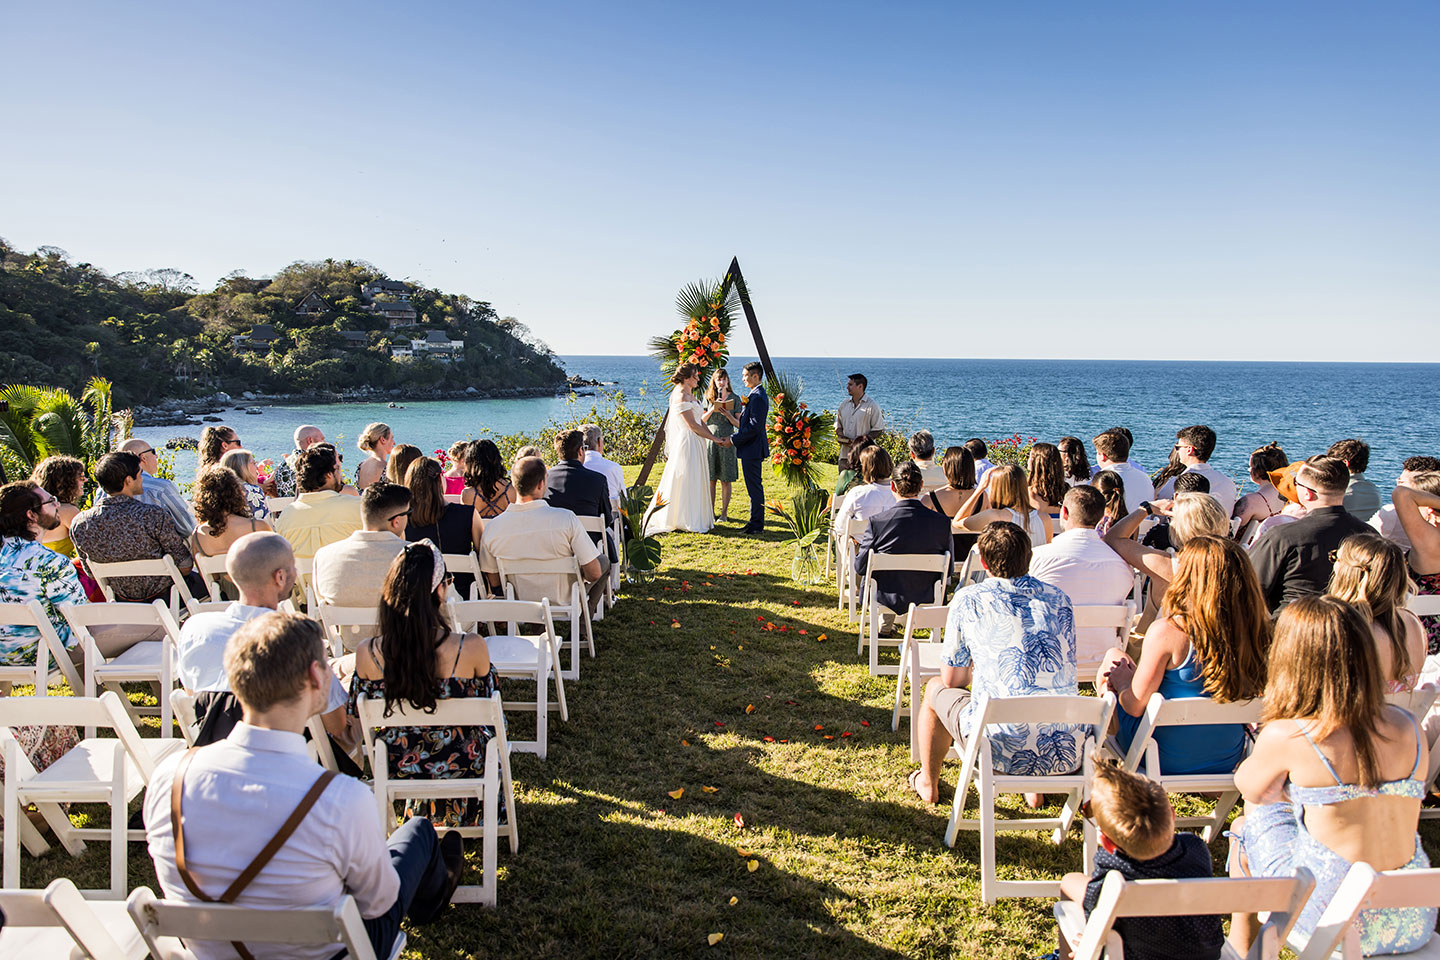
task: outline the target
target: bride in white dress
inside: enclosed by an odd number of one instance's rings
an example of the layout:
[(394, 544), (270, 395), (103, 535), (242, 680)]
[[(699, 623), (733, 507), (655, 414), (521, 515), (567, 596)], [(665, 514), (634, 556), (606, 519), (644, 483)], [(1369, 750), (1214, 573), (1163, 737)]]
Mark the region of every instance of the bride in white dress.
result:
[(701, 420), (703, 405), (695, 401), (693, 391), (699, 383), (699, 368), (692, 364), (680, 364), (675, 373), (676, 385), (670, 396), (666, 433), (666, 463), (655, 497), (665, 505), (655, 511), (646, 527), (646, 535), (672, 531), (708, 532), (714, 524), (713, 503), (710, 488), (706, 440), (729, 446), (730, 440), (714, 435)]

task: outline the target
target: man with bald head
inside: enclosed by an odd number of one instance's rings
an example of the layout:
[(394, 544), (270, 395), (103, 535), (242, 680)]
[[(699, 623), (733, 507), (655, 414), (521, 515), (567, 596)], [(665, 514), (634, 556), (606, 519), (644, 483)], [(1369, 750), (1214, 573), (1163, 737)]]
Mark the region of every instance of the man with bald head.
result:
[(117, 449), (122, 452), (131, 453), (140, 458), (142, 473), (142, 490), (136, 499), (165, 510), (181, 537), (189, 537), (196, 527), (196, 520), (187, 501), (173, 482), (157, 476), (159, 468), (158, 455), (151, 444), (139, 438), (132, 438), (121, 443)]
[(325, 441), (325, 435), (319, 427), (309, 424), (304, 424), (296, 428), (293, 437), (295, 449), (276, 463), (271, 483), (273, 490), (266, 490), (271, 496), (292, 497), (297, 496), (296, 467), (299, 456), (313, 445)]
[[(187, 620), (179, 636), (177, 673), (183, 687), (193, 695), (200, 728), (195, 741), (199, 746), (225, 738), (241, 716), (240, 705), (231, 692), (224, 665), (225, 643), (246, 623), (277, 609), (281, 601), (289, 598), (298, 576), (293, 552), (287, 539), (270, 531), (247, 534), (234, 542), (226, 556), (226, 570), (240, 592), (240, 600), (229, 605), (223, 612), (196, 613)], [(345, 728), (345, 689), (333, 676), (329, 700), (323, 719), (331, 735), (339, 735)]]

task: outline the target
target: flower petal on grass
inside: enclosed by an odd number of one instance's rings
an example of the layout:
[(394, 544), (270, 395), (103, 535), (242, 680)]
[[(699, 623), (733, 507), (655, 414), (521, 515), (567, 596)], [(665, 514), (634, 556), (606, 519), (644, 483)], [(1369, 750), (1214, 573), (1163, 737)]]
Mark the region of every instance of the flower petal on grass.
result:
[(828, 741), (833, 741), (834, 737), (833, 735), (826, 734), (822, 737)]
[(752, 703), (747, 705), (745, 709), (745, 714), (750, 714), (754, 712), (756, 708), (754, 704)]
[(860, 721), (860, 726), (869, 727), (871, 723), (867, 720)]
[(828, 639), (828, 634), (823, 633), (816, 637), (818, 643), (824, 641)]
[(707, 940), (708, 945), (712, 947), (716, 945), (722, 941), (724, 937), (724, 934), (720, 932), (716, 932), (708, 935)]
[(850, 731), (845, 731), (840, 735), (844, 738), (852, 737), (853, 733)]
[(737, 847), (736, 851), (738, 855), (745, 858), (749, 858), (753, 856), (753, 852), (749, 850), (742, 848)]
[(815, 731), (823, 731), (825, 727), (821, 724), (817, 724), (813, 727)]
[(772, 743), (776, 742), (774, 736), (765, 736), (761, 738), (763, 742)]
[(714, 786), (702, 786), (701, 791), (707, 794), (712, 794), (717, 792), (719, 788)]
[(801, 635), (808, 635), (808, 631), (805, 629), (799, 629), (798, 632)]
[(738, 812), (734, 816), (734, 822), (738, 829), (745, 829), (745, 821), (743, 815)]
[(691, 745), (687, 739), (682, 739), (681, 741), (681, 745), (687, 747)]
[(738, 904), (738, 896), (732, 896), (729, 901), (729, 906), (734, 906)]
[(680, 799), (684, 793), (684, 787), (671, 791), (667, 791), (667, 795), (676, 800)]
[(718, 721), (713, 721), (714, 725), (718, 728), (723, 728), (726, 726), (724, 722)]
[(759, 861), (752, 859), (747, 862), (747, 871), (752, 873), (757, 871), (759, 867)]

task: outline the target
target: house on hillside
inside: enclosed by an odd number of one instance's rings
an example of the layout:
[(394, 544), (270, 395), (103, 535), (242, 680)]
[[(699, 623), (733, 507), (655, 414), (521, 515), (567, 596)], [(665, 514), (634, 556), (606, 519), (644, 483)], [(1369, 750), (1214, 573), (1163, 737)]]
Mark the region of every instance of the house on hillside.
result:
[(315, 316), (323, 314), (331, 310), (330, 304), (318, 294), (312, 291), (303, 298), (295, 308), (294, 313), (300, 316)]
[(380, 297), (393, 298), (398, 300), (409, 301), (411, 294), (411, 287), (406, 283), (381, 278), (372, 281), (364, 285), (361, 290), (362, 295), (365, 300), (370, 301)]
[(376, 301), (370, 304), (368, 308), (371, 312), (385, 319), (392, 330), (398, 327), (414, 325), (417, 321), (417, 314), (413, 304), (408, 301)]
[(450, 362), (452, 358), (463, 353), (465, 346), (464, 340), (451, 339), (448, 334), (440, 330), (430, 330), (424, 339), (411, 339), (410, 344), (412, 354), (416, 356), (425, 356), (440, 362)]
[(239, 352), (268, 351), (275, 342), (280, 339), (272, 324), (254, 324), (249, 333), (232, 336), (231, 340), (232, 350)]
[(363, 350), (369, 347), (369, 337), (365, 331), (343, 330), (338, 332), (342, 340), (342, 348), (348, 350)]
[(414, 353), (411, 347), (407, 345), (392, 345), (391, 350), (391, 355), (392, 359), (413, 359)]

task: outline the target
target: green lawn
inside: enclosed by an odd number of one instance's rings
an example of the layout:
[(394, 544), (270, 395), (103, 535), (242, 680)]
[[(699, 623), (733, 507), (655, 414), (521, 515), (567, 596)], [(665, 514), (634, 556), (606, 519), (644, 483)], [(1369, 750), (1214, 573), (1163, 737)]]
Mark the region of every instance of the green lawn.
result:
[[(872, 678), (855, 653), (855, 632), (836, 609), (833, 587), (798, 588), (789, 581), (790, 555), (773, 524), (763, 539), (744, 537), (734, 522), (709, 535), (668, 534), (661, 574), (651, 585), (625, 585), (620, 604), (596, 627), (597, 659), (582, 662), (582, 679), (568, 687), (570, 721), (552, 722), (549, 760), (514, 756), (521, 852), (511, 857), (502, 841), (498, 910), (457, 906), (442, 923), (410, 931), (409, 957), (511, 956), (567, 958), (708, 956), (862, 958), (1039, 955), (1054, 946), (1049, 900), (1004, 900), (987, 909), (979, 899), (978, 836), (964, 833), (954, 851), (941, 842), (956, 770), (950, 768), (942, 805), (926, 806), (905, 788), (909, 763), (905, 727), (893, 734), (889, 726), (893, 678)], [(1054, 877), (1081, 866), (1079, 829), (1059, 848), (1037, 833), (1002, 836), (998, 847), (1001, 877)], [(23, 866), (27, 886), (68, 874), (83, 886), (102, 884), (108, 850), (97, 843), (78, 861), (59, 850)], [(131, 845), (132, 884), (155, 884), (143, 845)], [(1440, 834), (1431, 821), (1424, 832), (1432, 857), (1440, 853)], [(744, 485), (737, 483), (731, 516), (746, 517)], [(1018, 815), (1020, 798), (1003, 798), (1002, 806)], [(781, 483), (767, 477), (769, 496), (783, 494)], [(511, 729), (522, 737), (529, 720), (516, 719)], [(716, 932), (725, 938), (712, 948), (706, 938)], [(1224, 840), (1211, 849), (1223, 861)]]

